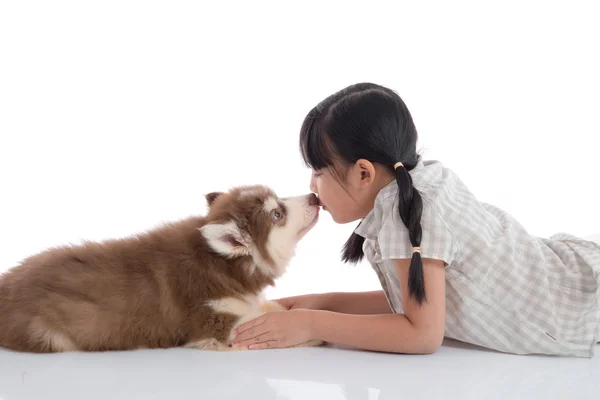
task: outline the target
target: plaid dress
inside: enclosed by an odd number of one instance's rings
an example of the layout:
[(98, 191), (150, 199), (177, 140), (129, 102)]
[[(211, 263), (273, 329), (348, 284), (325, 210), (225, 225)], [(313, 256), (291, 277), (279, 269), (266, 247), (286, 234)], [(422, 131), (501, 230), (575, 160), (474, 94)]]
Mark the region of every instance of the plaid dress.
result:
[[(531, 236), (522, 225), (507, 213), (497, 207), (478, 201), (461, 180), (450, 170), (437, 161), (422, 161), (410, 172), (415, 187), (423, 198), (421, 257), (443, 260), (446, 264), (446, 337), (507, 353), (524, 354), (542, 354), (584, 357), (593, 357), (600, 328), (600, 245), (565, 233), (557, 234), (549, 238)], [(398, 188), (395, 179), (377, 194), (374, 208), (356, 229), (356, 233), (366, 238), (363, 248), (366, 257), (377, 274), (393, 312), (403, 313), (400, 289), (394, 259), (412, 258), (412, 247), (407, 230), (398, 213)]]

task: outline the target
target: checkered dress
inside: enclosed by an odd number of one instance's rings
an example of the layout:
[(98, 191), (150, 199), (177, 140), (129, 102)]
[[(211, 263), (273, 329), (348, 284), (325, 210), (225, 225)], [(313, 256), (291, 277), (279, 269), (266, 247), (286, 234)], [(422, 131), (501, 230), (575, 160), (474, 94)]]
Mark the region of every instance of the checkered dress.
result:
[[(533, 237), (512, 217), (501, 209), (478, 201), (459, 178), (437, 161), (422, 161), (410, 172), (415, 187), (421, 194), (423, 200), (421, 256), (425, 258), (441, 259), (446, 263), (446, 337), (504, 352), (520, 354), (545, 354), (584, 357), (593, 357), (600, 328), (600, 245), (565, 233), (546, 238)], [(400, 289), (394, 259), (410, 258), (413, 254), (408, 232), (398, 213), (398, 188), (395, 180), (380, 191), (376, 199), (374, 208), (356, 229), (356, 233), (366, 238), (363, 250), (367, 259), (377, 274), (392, 309), (396, 313), (403, 313)]]

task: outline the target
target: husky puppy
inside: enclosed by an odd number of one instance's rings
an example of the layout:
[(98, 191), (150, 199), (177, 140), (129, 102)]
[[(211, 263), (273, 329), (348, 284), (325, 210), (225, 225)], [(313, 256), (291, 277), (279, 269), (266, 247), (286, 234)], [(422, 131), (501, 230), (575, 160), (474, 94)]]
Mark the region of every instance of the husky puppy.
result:
[[(316, 225), (319, 214), (319, 199), (313, 194), (281, 199), (268, 187), (258, 185), (231, 188), (228, 192), (216, 192), (206, 195), (209, 210), (205, 216), (197, 216), (166, 224), (149, 231), (125, 238), (53, 248), (26, 259), (0, 277), (0, 346), (18, 351), (29, 352), (99, 351), (150, 348), (186, 347), (215, 350), (229, 350), (227, 343), (235, 327), (266, 312), (283, 309), (277, 303), (265, 301), (260, 293), (282, 275), (294, 254), (295, 245)], [(320, 345), (319, 341), (312, 341), (301, 346)]]

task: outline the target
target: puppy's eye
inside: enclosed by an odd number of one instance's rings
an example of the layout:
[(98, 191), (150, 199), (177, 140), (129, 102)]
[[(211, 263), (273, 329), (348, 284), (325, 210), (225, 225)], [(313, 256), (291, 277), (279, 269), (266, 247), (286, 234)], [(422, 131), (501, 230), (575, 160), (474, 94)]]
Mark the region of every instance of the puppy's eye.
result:
[(274, 210), (272, 213), (272, 219), (275, 221), (277, 221), (281, 219), (282, 215), (280, 211), (278, 210)]

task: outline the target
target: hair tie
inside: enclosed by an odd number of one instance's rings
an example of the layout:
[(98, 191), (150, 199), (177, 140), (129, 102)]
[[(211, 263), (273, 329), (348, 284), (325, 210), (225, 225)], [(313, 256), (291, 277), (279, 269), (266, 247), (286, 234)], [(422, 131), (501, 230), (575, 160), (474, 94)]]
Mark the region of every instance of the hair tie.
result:
[(394, 168), (395, 170), (399, 167), (401, 166), (404, 167), (404, 164), (402, 162), (398, 162), (394, 164)]
[(420, 247), (413, 247), (412, 249), (413, 253), (420, 253)]

